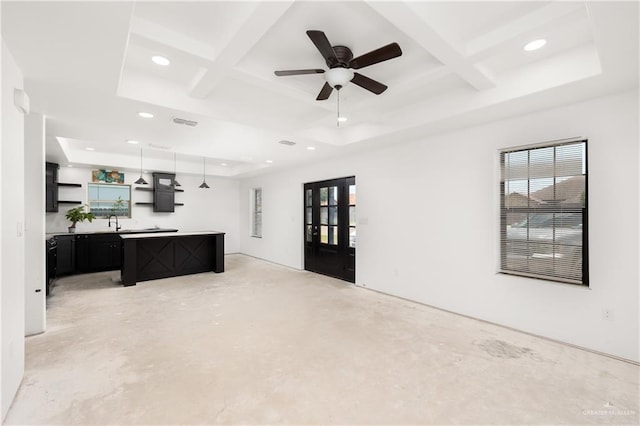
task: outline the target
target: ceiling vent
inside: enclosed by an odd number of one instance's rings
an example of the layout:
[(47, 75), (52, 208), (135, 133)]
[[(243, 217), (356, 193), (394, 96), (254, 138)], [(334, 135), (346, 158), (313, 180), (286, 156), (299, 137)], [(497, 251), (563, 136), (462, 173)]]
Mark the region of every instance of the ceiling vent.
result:
[(187, 125), (188, 126), (195, 127), (198, 123), (198, 122), (181, 118), (177, 117), (173, 117), (173, 122), (177, 124)]
[(283, 140), (282, 140), (277, 143), (281, 144), (286, 145), (288, 146), (292, 146), (297, 144), (296, 143), (291, 141)]

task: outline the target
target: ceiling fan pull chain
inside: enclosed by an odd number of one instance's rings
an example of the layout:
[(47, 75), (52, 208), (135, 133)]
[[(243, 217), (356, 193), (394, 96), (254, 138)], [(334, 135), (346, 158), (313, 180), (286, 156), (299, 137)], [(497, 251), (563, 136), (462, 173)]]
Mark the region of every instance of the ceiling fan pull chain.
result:
[(337, 127), (341, 126), (340, 125), (340, 90), (337, 90)]

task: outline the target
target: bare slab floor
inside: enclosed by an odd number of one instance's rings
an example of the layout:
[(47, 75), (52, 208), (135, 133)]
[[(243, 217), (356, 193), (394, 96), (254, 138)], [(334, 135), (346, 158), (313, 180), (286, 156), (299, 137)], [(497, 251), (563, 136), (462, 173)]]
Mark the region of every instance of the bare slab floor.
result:
[(7, 424), (511, 424), (638, 424), (638, 366), (356, 287), (334, 279), (290, 269), (240, 255), (226, 256), (227, 272), (219, 274), (208, 273), (141, 283), (125, 289), (117, 284), (118, 271), (69, 277), (59, 280), (48, 301), (48, 332), (27, 339), (26, 376), (6, 420)]

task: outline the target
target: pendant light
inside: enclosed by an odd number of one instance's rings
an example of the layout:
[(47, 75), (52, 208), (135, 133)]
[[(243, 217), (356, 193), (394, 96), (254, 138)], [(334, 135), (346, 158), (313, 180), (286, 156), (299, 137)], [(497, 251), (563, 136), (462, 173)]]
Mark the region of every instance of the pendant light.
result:
[(143, 168), (142, 165), (142, 147), (140, 150), (140, 178), (133, 183), (138, 184), (146, 185), (148, 184), (144, 179), (142, 175)]
[(203, 181), (199, 186), (199, 188), (207, 189), (210, 188), (209, 185), (207, 185), (205, 178), (205, 177), (206, 157), (203, 157)]
[(178, 187), (183, 186), (175, 179), (176, 171), (176, 154), (174, 151), (174, 178), (173, 185), (174, 187)]

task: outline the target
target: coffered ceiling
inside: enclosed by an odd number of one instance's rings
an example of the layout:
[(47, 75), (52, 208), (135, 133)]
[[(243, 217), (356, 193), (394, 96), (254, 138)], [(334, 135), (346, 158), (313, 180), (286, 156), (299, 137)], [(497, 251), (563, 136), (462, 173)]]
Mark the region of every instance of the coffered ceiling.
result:
[[(638, 2), (385, 2), (375, 1), (91, 2), (2, 2), (2, 36), (23, 72), (33, 111), (47, 115), (47, 155), (50, 160), (67, 163), (136, 169), (139, 165), (140, 148), (148, 162), (145, 168), (173, 170), (173, 153), (177, 153), (179, 172), (201, 173), (202, 156), (207, 157), (208, 175), (244, 176), (405, 140), (625, 90), (638, 85)], [(360, 73), (390, 86), (379, 96), (351, 83), (340, 90), (340, 111), (349, 120), (337, 126), (337, 90), (326, 101), (315, 100), (325, 81), (322, 74), (276, 77), (274, 70), (318, 68), (327, 70), (326, 62), (306, 34), (307, 30), (323, 30), (332, 45), (347, 45), (357, 56), (393, 42), (400, 44), (402, 56), (361, 69)], [(540, 50), (524, 51), (523, 45), (539, 38), (548, 42)], [(172, 64), (163, 68), (150, 60), (155, 54), (168, 58)], [(197, 122), (196, 127), (173, 123), (174, 117)], [(152, 120), (138, 117), (138, 111), (154, 113)], [(296, 142), (292, 147), (278, 143), (282, 140)], [(140, 141), (136, 146), (126, 140)]]

